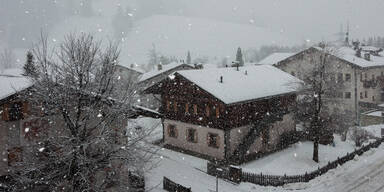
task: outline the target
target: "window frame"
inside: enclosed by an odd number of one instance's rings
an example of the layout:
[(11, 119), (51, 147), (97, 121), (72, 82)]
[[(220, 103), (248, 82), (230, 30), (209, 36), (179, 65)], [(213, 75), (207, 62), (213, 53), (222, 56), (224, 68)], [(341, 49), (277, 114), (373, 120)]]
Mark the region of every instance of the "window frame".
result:
[(347, 99), (351, 99), (351, 92), (345, 92), (345, 97), (343, 98)]
[(178, 133), (176, 125), (170, 124), (169, 123), (167, 127), (168, 137), (174, 138), (178, 138)]
[[(186, 133), (186, 140), (189, 142), (193, 143), (197, 143), (198, 141), (198, 135), (197, 135), (198, 133), (196, 129), (192, 128), (187, 128)], [(193, 137), (191, 138), (190, 136), (192, 135), (189, 133), (193, 132)]]
[(347, 82), (351, 82), (351, 74), (350, 73), (346, 73), (345, 76), (345, 81)]
[[(211, 132), (207, 133), (207, 143), (208, 147), (217, 148), (221, 147), (220, 146), (220, 138), (219, 134), (215, 133), (209, 133)], [(215, 141), (213, 144), (212, 141)], [(213, 139), (214, 138), (216, 139)]]

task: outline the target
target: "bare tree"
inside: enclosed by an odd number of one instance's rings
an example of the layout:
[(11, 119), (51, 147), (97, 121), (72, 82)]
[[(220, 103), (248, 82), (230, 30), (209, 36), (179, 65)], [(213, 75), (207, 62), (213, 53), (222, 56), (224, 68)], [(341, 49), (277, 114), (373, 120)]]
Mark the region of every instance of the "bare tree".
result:
[(332, 102), (337, 102), (336, 98), (341, 97), (337, 94), (342, 90), (344, 86), (342, 82), (338, 82), (332, 70), (332, 57), (338, 54), (336, 48), (329, 46), (325, 43), (321, 43), (317, 51), (310, 53), (303, 57), (310, 57), (311, 63), (310, 67), (297, 69), (300, 77), (304, 82), (301, 89), (301, 95), (299, 96), (298, 107), (298, 119), (304, 122), (305, 127), (314, 143), (313, 154), (313, 160), (318, 163), (319, 157), (318, 153), (319, 147), (320, 140), (332, 141), (333, 137), (333, 131), (330, 126), (333, 119), (332, 113), (328, 106), (332, 106)]
[(110, 189), (117, 191), (131, 191), (132, 184), (128, 176), (130, 171), (142, 174), (153, 153), (152, 149), (145, 145), (144, 140), (151, 130), (145, 129), (137, 129), (127, 126), (127, 118), (136, 115), (132, 108), (136, 87), (133, 83), (128, 83), (124, 89), (117, 85), (119, 79), (114, 75), (119, 56), (119, 50), (118, 45), (111, 43), (105, 45), (101, 42), (96, 41), (91, 35), (83, 34), (72, 34), (67, 36), (61, 45), (56, 49), (50, 48), (46, 37), (42, 35), (40, 43), (33, 50), (37, 75), (30, 77), (34, 84), (33, 88), (27, 97), (32, 102), (41, 105), (41, 111), (50, 123), (50, 130), (35, 142), (29, 144), (29, 153), (28, 160), (20, 163), (21, 164), (9, 172), (16, 183), (12, 186), (15, 191), (106, 191)]

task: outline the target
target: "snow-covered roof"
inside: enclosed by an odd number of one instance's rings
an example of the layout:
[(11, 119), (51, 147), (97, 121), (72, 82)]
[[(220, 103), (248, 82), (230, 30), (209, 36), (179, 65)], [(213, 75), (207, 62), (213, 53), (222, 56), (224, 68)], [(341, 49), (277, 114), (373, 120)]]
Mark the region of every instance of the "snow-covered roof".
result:
[(21, 75), (22, 71), (23, 70), (17, 69), (8, 69), (1, 72), (0, 73), (0, 99), (3, 99), (12, 95), (16, 93), (32, 86), (32, 82), (26, 77)]
[(155, 66), (155, 69), (146, 73), (145, 73), (141, 76), (140, 81), (144, 81), (151, 78), (156, 76), (160, 74), (168, 71), (183, 65), (186, 65), (192, 67), (194, 66), (183, 63), (174, 62), (166, 65), (162, 65), (162, 69), (160, 70), (157, 69), (157, 66)]
[(134, 67), (122, 65), (118, 65), (124, 68), (126, 68), (133, 71), (143, 74), (146, 72), (142, 69), (136, 66)]
[(277, 63), (286, 59), (289, 57), (293, 56), (296, 53), (274, 53), (270, 55), (264, 59), (257, 63), (259, 64), (266, 65), (270, 65), (277, 64)]
[[(266, 65), (261, 65), (259, 66), (254, 66), (240, 67), (238, 72), (236, 68), (220, 68), (214, 69), (192, 70), (180, 71), (176, 73), (179, 74), (225, 103), (228, 104), (252, 100), (294, 92), (296, 87), (295, 83), (300, 82), (297, 78), (272, 66)], [(220, 82), (221, 75), (223, 78), (223, 83)]]
[[(378, 56), (370, 55), (370, 59), (369, 61), (364, 58), (364, 53), (365, 55), (364, 48), (366, 47), (360, 47), (364, 49), (363, 50), (361, 54), (361, 58), (356, 56), (356, 52), (352, 47), (342, 46), (344, 47), (335, 48), (334, 53), (330, 53), (333, 55), (349, 62), (363, 68), (367, 67), (371, 67), (384, 66), (384, 58), (382, 55)], [(312, 47), (319, 50), (322, 50), (322, 48), (318, 47)]]

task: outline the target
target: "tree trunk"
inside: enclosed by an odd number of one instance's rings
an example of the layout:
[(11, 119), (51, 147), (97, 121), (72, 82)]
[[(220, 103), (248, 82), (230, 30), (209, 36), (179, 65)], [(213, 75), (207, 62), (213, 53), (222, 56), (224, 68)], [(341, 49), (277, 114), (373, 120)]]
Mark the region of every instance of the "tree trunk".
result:
[(319, 161), (318, 153), (319, 147), (319, 138), (315, 138), (314, 142), (313, 153), (313, 160), (318, 163)]

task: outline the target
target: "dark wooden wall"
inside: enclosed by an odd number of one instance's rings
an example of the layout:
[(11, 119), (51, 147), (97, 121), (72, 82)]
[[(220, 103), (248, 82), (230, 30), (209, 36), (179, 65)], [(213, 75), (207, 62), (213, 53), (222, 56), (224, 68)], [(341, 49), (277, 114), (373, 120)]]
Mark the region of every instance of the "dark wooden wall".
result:
[[(212, 95), (183, 77), (176, 74), (175, 79), (163, 81), (157, 92), (162, 95), (162, 106), (160, 110), (164, 117), (164, 118), (188, 123), (226, 130), (237, 127), (245, 126), (254, 123), (264, 117), (267, 112), (273, 113), (273, 112), (287, 109), (296, 104), (296, 94), (290, 94), (257, 100), (231, 104), (227, 105)], [(197, 105), (197, 114), (194, 113), (194, 105)], [(207, 105), (209, 110), (209, 116), (207, 116)], [(188, 113), (186, 110), (186, 104), (188, 104)], [(176, 106), (177, 110), (175, 110), (175, 102)]]

